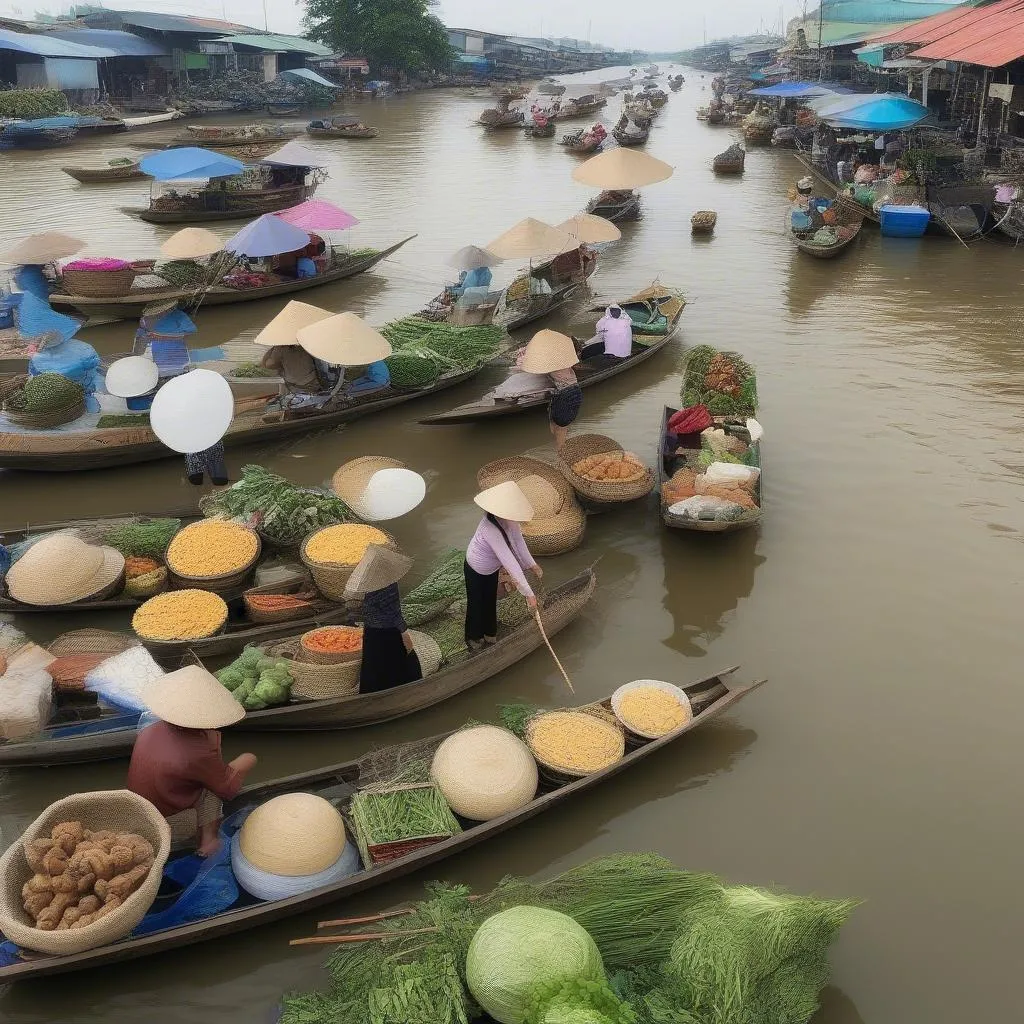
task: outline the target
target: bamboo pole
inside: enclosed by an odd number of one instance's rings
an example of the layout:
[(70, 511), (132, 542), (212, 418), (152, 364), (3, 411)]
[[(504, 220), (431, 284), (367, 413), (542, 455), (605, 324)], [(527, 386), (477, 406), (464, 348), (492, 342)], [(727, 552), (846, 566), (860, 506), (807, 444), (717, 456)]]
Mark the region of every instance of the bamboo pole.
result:
[(535, 619), (545, 644), (556, 664), (568, 687), (571, 693), (576, 693), (569, 677), (554, 651), (546, 632), (538, 609), (535, 607), (533, 611)]
[(360, 933), (331, 936), (325, 935), (312, 936), (289, 940), (289, 946), (341, 944), (346, 944), (402, 938), (412, 935), (435, 933), (440, 929), (434, 927), (399, 932)]

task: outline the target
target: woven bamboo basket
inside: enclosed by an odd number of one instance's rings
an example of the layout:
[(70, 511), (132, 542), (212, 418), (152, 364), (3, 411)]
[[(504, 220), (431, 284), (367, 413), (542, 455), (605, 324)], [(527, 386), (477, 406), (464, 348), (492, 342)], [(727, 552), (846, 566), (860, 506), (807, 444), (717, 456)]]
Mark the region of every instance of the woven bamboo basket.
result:
[(268, 657), (279, 658), (287, 662), (293, 678), (292, 698), (298, 700), (316, 701), (354, 697), (358, 695), (361, 661), (356, 661), (341, 665), (319, 665), (299, 660), (301, 649), (298, 639), (293, 638), (268, 646), (265, 650)]
[(527, 724), (525, 732), (525, 741), (536, 759), (541, 773), (550, 780), (559, 783), (581, 778), (607, 767), (621, 759), (625, 752), (625, 731), (613, 714), (599, 703), (579, 708), (565, 709), (562, 713), (593, 718), (600, 723), (599, 728), (607, 735), (612, 754), (605, 764), (594, 768), (586, 769), (573, 765), (567, 760), (556, 760), (548, 754), (538, 754), (535, 744), (535, 733), (537, 725), (542, 718), (555, 712), (542, 712), (534, 716)]
[(28, 379), (27, 375), (21, 374), (4, 379), (0, 379), (0, 402), (5, 402), (12, 395), (23, 388)]
[(552, 557), (564, 554), (578, 547), (583, 541), (586, 530), (586, 515), (574, 498), (572, 504), (565, 506), (555, 517), (536, 519), (523, 525), (523, 532), (529, 552), (536, 557)]
[(717, 222), (717, 215), (716, 211), (704, 210), (695, 212), (691, 218), (691, 229), (692, 233), (709, 233), (713, 232)]
[(134, 265), (120, 270), (91, 270), (65, 269), (62, 274), (62, 287), (65, 294), (87, 297), (117, 297), (127, 295), (131, 290), (135, 280), (139, 273), (139, 267)]
[(637, 500), (649, 494), (655, 485), (654, 474), (648, 469), (635, 481), (594, 481), (580, 475), (573, 468), (579, 461), (590, 456), (622, 451), (622, 446), (610, 437), (594, 434), (581, 434), (570, 437), (566, 442), (559, 456), (562, 471), (576, 493), (600, 505), (622, 503)]
[[(213, 576), (188, 576), (178, 571), (168, 562), (171, 589), (200, 589), (222, 594), (236, 590), (251, 576), (262, 553), (262, 543), (258, 534), (253, 530), (238, 524), (240, 529), (246, 529), (254, 538), (256, 545), (255, 552), (248, 563), (240, 569)], [(193, 525), (199, 525), (204, 521), (200, 521)], [(184, 529), (190, 529), (187, 525)]]
[(43, 430), (56, 427), (73, 421), (84, 415), (86, 408), (84, 395), (65, 405), (37, 412), (28, 412), (22, 409), (12, 408), (9, 401), (4, 401), (2, 409), (3, 413), (9, 421), (28, 429)]
[(123, 591), (127, 596), (141, 600), (145, 600), (161, 592), (167, 587), (169, 576), (167, 567), (161, 566), (154, 570), (126, 580)]
[(299, 639), (300, 649), (298, 657), (301, 661), (318, 665), (343, 665), (353, 662), (360, 663), (362, 658), (362, 646), (353, 651), (345, 652), (323, 652), (312, 649), (307, 642), (310, 637), (324, 628), (332, 630), (342, 630), (348, 633), (355, 633), (362, 634), (362, 627), (335, 625), (311, 630), (303, 634)]
[[(303, 576), (293, 581), (266, 585), (250, 588), (244, 592), (243, 597), (248, 619), (253, 623), (264, 624), (272, 624), (310, 617), (326, 604), (315, 589), (312, 580), (307, 576)], [(254, 606), (251, 599), (262, 595), (285, 595), (294, 597), (304, 603), (293, 608), (270, 611), (260, 610)]]
[[(346, 600), (345, 589), (356, 567), (356, 564), (348, 565), (314, 561), (307, 554), (307, 546), (315, 533), (304, 539), (299, 552), (301, 560), (309, 571), (317, 587), (328, 599), (341, 602)], [(397, 543), (386, 531), (379, 530), (386, 538), (386, 546), (399, 551)]]
[(61, 657), (83, 654), (102, 654), (112, 656), (121, 653), (139, 644), (136, 639), (128, 635), (99, 629), (82, 629), (61, 634), (47, 648), (50, 654)]

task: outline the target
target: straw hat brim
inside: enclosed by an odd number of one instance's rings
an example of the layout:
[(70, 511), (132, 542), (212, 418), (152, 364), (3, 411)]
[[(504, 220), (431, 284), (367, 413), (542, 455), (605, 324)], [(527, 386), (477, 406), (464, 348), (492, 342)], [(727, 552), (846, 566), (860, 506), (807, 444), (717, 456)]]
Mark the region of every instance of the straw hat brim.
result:
[(364, 456), (345, 463), (336, 471), (332, 478), (332, 488), (337, 496), (351, 508), (358, 513), (357, 507), (370, 480), (378, 470), (393, 468), (404, 468), (404, 464), (400, 461), (392, 458), (380, 456)]
[(392, 354), (392, 348), (388, 340), (354, 313), (345, 312), (317, 322), (297, 331), (297, 342), (311, 355), (332, 365), (349, 366), (362, 366), (383, 360)]
[(76, 238), (57, 232), (47, 232), (27, 237), (2, 256), (3, 263), (15, 265), (29, 265), (50, 263), (76, 254), (86, 247), (86, 243)]
[(224, 244), (220, 238), (212, 232), (205, 229), (192, 227), (180, 230), (165, 241), (160, 248), (161, 254), (169, 259), (197, 259), (212, 255), (222, 250)]
[(338, 861), (347, 846), (344, 823), (341, 814), (324, 798), (308, 793), (290, 793), (271, 799), (251, 812), (240, 830), (239, 839), (240, 851), (255, 868), (273, 874), (289, 877), (312, 875), (325, 870)]
[(527, 497), (515, 481), (507, 481), (481, 491), (474, 498), (474, 503), (485, 511), (502, 519), (515, 522), (529, 522), (535, 518), (535, 512)]
[(245, 716), (245, 710), (229, 691), (208, 671), (196, 665), (190, 665), (164, 676), (148, 693), (149, 710), (164, 722), (184, 728), (201, 729), (221, 729), (241, 721)]
[(356, 597), (382, 589), (398, 582), (406, 576), (414, 564), (412, 559), (398, 551), (378, 544), (370, 544), (348, 581), (345, 590), (346, 596)]
[(9, 571), (6, 582), (10, 596), (21, 603), (36, 606), (53, 606), (71, 604), (87, 600), (111, 586), (125, 571), (125, 557), (114, 548), (102, 546), (102, 560), (96, 572), (83, 582), (73, 584), (65, 576), (60, 576), (60, 566), (55, 566), (54, 576), (43, 576), (38, 573), (17, 572), (18, 563)]
[(334, 316), (331, 312), (309, 304), (293, 300), (271, 320), (255, 338), (254, 343), (261, 346), (298, 346), (299, 342), (297, 337), (298, 331)]
[(522, 370), (529, 373), (544, 374), (571, 368), (578, 364), (579, 357), (571, 338), (559, 332), (547, 328), (536, 333), (526, 347), (521, 364)]

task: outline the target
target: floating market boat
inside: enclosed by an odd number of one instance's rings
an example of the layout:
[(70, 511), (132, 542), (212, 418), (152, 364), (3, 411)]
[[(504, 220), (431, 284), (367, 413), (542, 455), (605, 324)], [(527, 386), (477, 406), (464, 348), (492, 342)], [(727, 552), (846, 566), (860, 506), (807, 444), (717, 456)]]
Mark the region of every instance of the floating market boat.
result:
[(492, 322), (508, 331), (513, 331), (544, 316), (582, 294), (598, 263), (598, 256), (591, 251), (577, 258), (577, 265), (569, 272), (562, 273), (563, 266), (571, 256), (576, 257), (579, 250), (573, 250), (571, 254), (564, 254), (552, 260), (534, 267), (515, 281), (502, 292), (492, 317)]
[(319, 182), (315, 177), (309, 184), (303, 181), (285, 185), (254, 189), (226, 188), (222, 183), (224, 179), (211, 181), (207, 186), (182, 194), (154, 196), (148, 208), (122, 208), (122, 212), (151, 223), (196, 223), (226, 220), (250, 219), (261, 215), (291, 208), (311, 198), (317, 190)]
[(265, 111), (269, 116), (276, 117), (286, 117), (299, 115), (301, 111), (301, 107), (295, 104), (281, 103), (271, 103), (266, 104)]
[(338, 116), (330, 120), (324, 119), (311, 121), (306, 128), (306, 133), (313, 137), (359, 139), (369, 139), (376, 138), (379, 134), (379, 130), (375, 127), (365, 125), (356, 118)]
[[(669, 510), (673, 503), (666, 499), (664, 488), (678, 470), (686, 465), (686, 458), (676, 455), (676, 445), (670, 441), (669, 421), (679, 410), (665, 406), (661, 425), (657, 455), (658, 476), (657, 483), (662, 521), (669, 528), (699, 532), (733, 532), (753, 526), (760, 522), (762, 517), (760, 475), (755, 488), (754, 499), (759, 507), (755, 510), (747, 510), (740, 516), (730, 519), (708, 518), (697, 518), (674, 513)], [(754, 465), (760, 468), (760, 443), (753, 441), (742, 420), (726, 417), (716, 419), (716, 425), (724, 428), (727, 433), (742, 439), (754, 450)], [(694, 455), (699, 454), (699, 448), (694, 450)]]
[[(79, 953), (63, 955), (25, 953), (25, 959), (0, 968), (0, 985), (107, 965), (154, 954), (216, 938), (295, 915), (385, 884), (419, 869), (437, 863), (504, 832), (595, 787), (682, 739), (689, 733), (716, 718), (763, 684), (763, 680), (743, 686), (733, 679), (734, 668), (683, 687), (691, 704), (693, 716), (686, 724), (663, 736), (631, 748), (617, 761), (604, 769), (560, 785), (542, 778), (536, 797), (522, 807), (483, 823), (465, 821), (459, 833), (353, 875), (337, 883), (294, 896), (270, 902), (245, 902), (220, 914), (188, 924), (174, 926)], [(366, 774), (372, 781), (372, 761), (385, 753), (396, 760), (402, 756), (402, 748), (394, 747), (375, 752), (362, 762), (354, 761), (248, 787), (224, 807), (226, 816), (288, 792), (313, 793), (332, 801), (344, 812)], [(405, 745), (415, 755), (430, 757), (446, 736)], [(610, 699), (602, 704), (607, 712)]]
[(709, 235), (713, 233), (717, 222), (717, 211), (704, 210), (695, 212), (691, 217), (691, 233), (696, 235), (699, 234)]
[[(473, 687), (512, 666), (542, 645), (543, 639), (532, 617), (501, 633), (498, 642), (419, 681), (379, 692), (325, 700), (293, 701), (287, 705), (249, 712), (232, 730), (250, 732), (312, 731), (359, 728), (383, 723), (421, 711)], [(17, 742), (0, 742), (0, 766), (44, 766), (91, 762), (129, 756), (137, 733), (138, 715), (125, 715), (110, 711), (105, 718), (76, 725), (55, 725), (40, 736)], [(549, 638), (566, 627), (581, 613), (596, 589), (596, 574), (590, 568), (548, 592), (541, 615)], [(285, 624), (288, 635), (302, 632), (302, 624), (294, 622)], [(213, 655), (192, 646), (192, 651), (204, 657)], [(266, 642), (281, 637), (281, 633), (265, 638)]]
[[(66, 472), (122, 466), (180, 456), (163, 445), (141, 417), (139, 426), (26, 433), (0, 432), (0, 468), (50, 472)], [(401, 389), (393, 387), (351, 400), (329, 411), (303, 415), (272, 412), (251, 411), (236, 417), (223, 440), (227, 447), (271, 442), (333, 427), (456, 386), (473, 378), (482, 371), (483, 365), (443, 374), (432, 384), (416, 389)]]
[(322, 273), (310, 278), (289, 278), (270, 284), (246, 288), (232, 288), (217, 284), (205, 290), (170, 288), (134, 288), (125, 295), (113, 296), (87, 296), (55, 292), (50, 297), (51, 306), (59, 310), (74, 310), (88, 318), (106, 320), (137, 319), (145, 307), (153, 303), (174, 301), (187, 310), (196, 308), (200, 303), (204, 306), (231, 304), (279, 297), (317, 287), (364, 273), (392, 255), (415, 237), (413, 235), (382, 251), (370, 250), (336, 254), (333, 265)]
[(594, 153), (600, 150), (605, 139), (604, 135), (588, 130), (581, 130), (575, 133), (565, 135), (560, 143), (569, 152), (580, 154), (587, 154)]
[(553, 120), (560, 121), (589, 116), (607, 105), (607, 98), (596, 94), (586, 94), (570, 99), (556, 110), (546, 111), (548, 117)]
[(606, 190), (590, 201), (587, 207), (587, 212), (613, 222), (636, 220), (641, 217), (641, 202), (639, 193), (629, 190), (620, 190), (616, 191)]
[[(600, 356), (574, 367), (581, 388), (585, 388), (625, 372), (646, 361), (667, 345), (678, 332), (685, 301), (680, 295), (667, 289), (653, 286), (618, 304), (633, 319), (634, 352), (624, 360)], [(478, 400), (421, 420), (424, 425), (450, 425), (499, 418), (547, 406), (550, 396), (545, 392), (511, 399), (502, 399), (489, 394)]]
[(81, 183), (101, 183), (123, 181), (148, 177), (140, 169), (137, 161), (129, 161), (118, 163), (113, 162), (106, 167), (95, 168), (75, 167), (62, 167), (62, 171)]
[(743, 173), (745, 166), (745, 157), (746, 153), (742, 146), (734, 144), (714, 158), (712, 166), (714, 173), (722, 175)]
[(649, 128), (635, 131), (627, 130), (622, 131), (615, 129), (612, 134), (618, 144), (625, 147), (644, 145), (648, 141), (649, 135)]
[(848, 204), (836, 202), (832, 206), (833, 215), (831, 223), (804, 231), (798, 231), (789, 225), (788, 233), (799, 251), (818, 259), (829, 259), (834, 258), (854, 244), (862, 229), (864, 221), (863, 215), (857, 210), (852, 209)]
[(998, 218), (995, 212), (995, 187), (991, 184), (929, 188), (926, 206), (932, 216), (930, 223), (943, 233), (967, 242), (983, 237), (994, 229)]
[(881, 219), (872, 207), (858, 202), (853, 194), (844, 186), (839, 185), (829, 177), (822, 169), (818, 167), (807, 157), (798, 150), (790, 154), (833, 196), (841, 203), (858, 212), (870, 223), (879, 224)]
[(286, 128), (282, 126), (255, 123), (241, 126), (207, 125), (186, 125), (186, 134), (177, 137), (171, 141), (168, 147), (180, 146), (209, 145), (217, 149), (242, 147), (270, 141), (286, 141), (297, 136), (301, 133), (299, 129)]

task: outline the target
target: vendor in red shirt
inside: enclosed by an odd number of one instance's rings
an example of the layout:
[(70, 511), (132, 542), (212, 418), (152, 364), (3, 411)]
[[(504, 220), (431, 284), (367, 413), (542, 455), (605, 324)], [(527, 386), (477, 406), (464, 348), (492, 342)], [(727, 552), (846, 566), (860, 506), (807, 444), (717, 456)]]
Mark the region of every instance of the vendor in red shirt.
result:
[(199, 666), (189, 666), (164, 676), (149, 701), (151, 712), (162, 720), (143, 729), (136, 738), (128, 773), (127, 788), (151, 801), (170, 822), (173, 842), (194, 842), (201, 857), (215, 853), (219, 846), (219, 825), (223, 816), (222, 801), (235, 798), (257, 759), (252, 753), (243, 753), (229, 763), (223, 762), (220, 730), (244, 718), (244, 708), (214, 676)]

